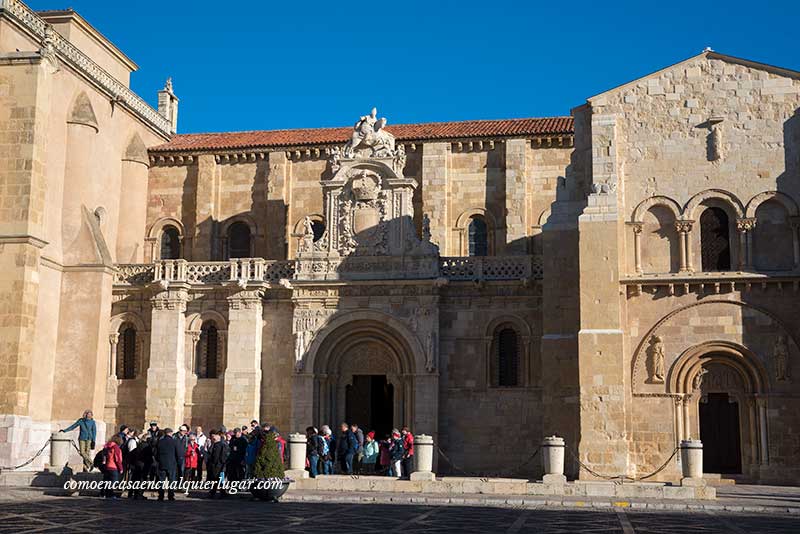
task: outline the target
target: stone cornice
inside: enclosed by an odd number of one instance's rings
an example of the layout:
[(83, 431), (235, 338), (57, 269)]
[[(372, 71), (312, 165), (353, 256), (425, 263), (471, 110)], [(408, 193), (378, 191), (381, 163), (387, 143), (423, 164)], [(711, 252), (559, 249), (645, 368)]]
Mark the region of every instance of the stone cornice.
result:
[(26, 234), (21, 234), (17, 235), (0, 235), (0, 244), (29, 244), (41, 249), (45, 247), (48, 243), (48, 242), (32, 235)]
[[(59, 60), (84, 77), (97, 87), (109, 95), (114, 103), (128, 110), (165, 139), (170, 139), (170, 122), (121, 82), (115, 78), (57, 32), (52, 31), (52, 44)], [(0, 0), (0, 16), (14, 23), (33, 38), (37, 42), (42, 42), (45, 38), (45, 31), (50, 25), (20, 0)]]

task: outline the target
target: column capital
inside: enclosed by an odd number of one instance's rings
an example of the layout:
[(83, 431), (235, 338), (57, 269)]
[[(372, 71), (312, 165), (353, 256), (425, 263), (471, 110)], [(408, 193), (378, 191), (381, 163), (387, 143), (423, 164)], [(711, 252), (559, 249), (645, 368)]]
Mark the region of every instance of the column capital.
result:
[(116, 345), (118, 342), (119, 338), (119, 334), (118, 332), (114, 332), (114, 333), (109, 334), (109, 341), (111, 345)]
[(694, 220), (675, 220), (675, 226), (677, 233), (687, 233), (691, 232), (693, 228)]
[(637, 234), (641, 234), (643, 230), (643, 222), (635, 221), (633, 222), (626, 222), (626, 225), (630, 227), (636, 235)]
[(745, 218), (740, 218), (736, 220), (736, 225), (737, 231), (742, 232), (747, 232), (753, 230), (756, 224), (756, 218), (752, 217), (747, 217)]
[(239, 291), (227, 297), (229, 308), (229, 310), (250, 309), (255, 309), (261, 306), (264, 294), (264, 289), (255, 289), (253, 290), (245, 290)]
[(168, 310), (172, 311), (185, 312), (188, 300), (188, 290), (184, 288), (177, 288), (169, 287), (168, 289), (157, 293), (150, 298), (151, 305), (153, 310)]

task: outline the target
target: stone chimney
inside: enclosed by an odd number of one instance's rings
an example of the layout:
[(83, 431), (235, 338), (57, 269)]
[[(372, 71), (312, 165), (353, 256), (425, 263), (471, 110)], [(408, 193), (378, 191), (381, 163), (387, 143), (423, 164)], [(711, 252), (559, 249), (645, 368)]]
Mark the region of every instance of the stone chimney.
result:
[(158, 112), (170, 122), (170, 133), (176, 133), (177, 131), (178, 104), (179, 100), (175, 95), (173, 91), (173, 86), (171, 77), (167, 79), (167, 80), (163, 89), (158, 92)]

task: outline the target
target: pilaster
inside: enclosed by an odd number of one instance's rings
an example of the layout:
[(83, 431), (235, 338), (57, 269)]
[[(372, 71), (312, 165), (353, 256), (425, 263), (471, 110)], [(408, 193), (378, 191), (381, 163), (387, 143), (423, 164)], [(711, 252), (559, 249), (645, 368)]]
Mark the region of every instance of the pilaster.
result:
[(448, 228), (449, 188), (448, 179), (449, 153), (451, 149), (450, 143), (424, 143), (423, 148), (421, 178), (423, 210), (430, 217), (431, 241), (438, 245), (442, 254), (447, 254), (451, 251), (448, 247)]
[(147, 386), (145, 419), (158, 421), (160, 428), (170, 427), (174, 429), (184, 422), (185, 387), (186, 383), (187, 361), (185, 353), (186, 309), (188, 298), (188, 284), (170, 284), (168, 288), (150, 297), (152, 306), (150, 360), (147, 375)]
[(224, 373), (223, 423), (229, 428), (254, 419), (258, 420), (261, 398), (261, 360), (263, 321), (262, 291), (247, 289), (239, 292), (228, 297), (228, 331), (227, 366)]
[(525, 254), (527, 250), (527, 230), (528, 224), (525, 203), (527, 198), (526, 191), (526, 152), (530, 142), (525, 139), (508, 139), (505, 144), (505, 240), (503, 249), (505, 254)]
[[(183, 243), (191, 246), (191, 257), (195, 260), (217, 260), (222, 258), (221, 251), (217, 249), (219, 245), (219, 240), (216, 235), (218, 224), (218, 188), (217, 167), (214, 154), (202, 154), (197, 157), (196, 169), (197, 183), (195, 197), (195, 221), (207, 221), (211, 224), (195, 224), (194, 233), (190, 244)], [(187, 169), (192, 172), (192, 166)]]

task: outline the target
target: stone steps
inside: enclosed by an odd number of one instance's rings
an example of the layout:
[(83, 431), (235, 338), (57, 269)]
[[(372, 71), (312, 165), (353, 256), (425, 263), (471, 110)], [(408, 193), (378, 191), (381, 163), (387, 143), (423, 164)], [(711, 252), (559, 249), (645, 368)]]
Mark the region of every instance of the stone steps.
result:
[(723, 478), (721, 474), (709, 473), (704, 473), (703, 478), (707, 483), (710, 486), (718, 487), (735, 485), (737, 481), (733, 478)]

